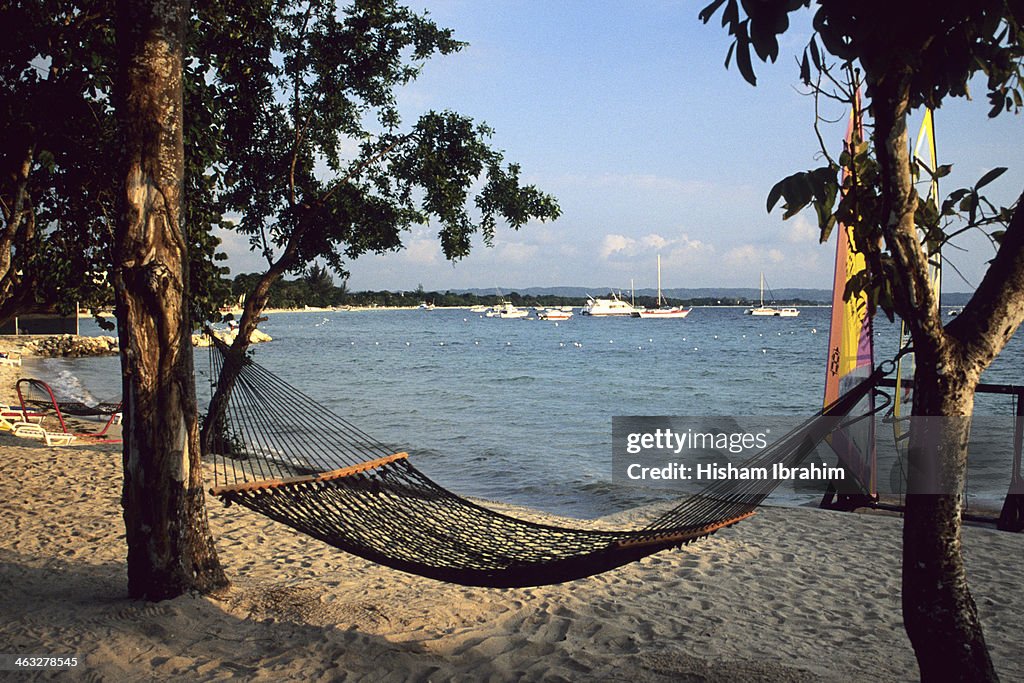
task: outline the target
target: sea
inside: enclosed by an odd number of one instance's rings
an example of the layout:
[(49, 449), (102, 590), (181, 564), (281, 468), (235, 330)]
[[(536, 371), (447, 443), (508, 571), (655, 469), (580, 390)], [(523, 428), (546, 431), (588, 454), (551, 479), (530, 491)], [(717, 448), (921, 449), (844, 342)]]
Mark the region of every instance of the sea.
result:
[[(612, 474), (612, 421), (623, 416), (777, 416), (797, 421), (821, 408), (826, 368), (830, 307), (803, 307), (798, 318), (758, 318), (732, 307), (698, 307), (685, 319), (590, 318), (578, 314), (564, 321), (489, 318), (465, 309), (313, 311), (271, 313), (261, 327), (274, 341), (252, 346), (255, 361), (374, 437), (408, 452), (416, 466), (444, 486), (461, 494), (522, 505), (577, 518), (593, 518), (680, 495), (670, 486), (632, 482)], [(25, 368), (49, 383), (61, 397), (92, 402), (120, 399), (120, 373), (118, 357), (37, 360)], [(988, 462), (972, 465), (967, 498), (974, 504), (997, 509), (1009, 485), (1013, 447), (1011, 427), (988, 452)], [(1019, 334), (983, 377), (986, 382), (1024, 385), (1024, 344)], [(898, 326), (880, 318), (875, 325), (875, 362), (890, 358), (898, 351)], [(784, 484), (768, 500), (781, 505), (815, 505), (822, 493)], [(211, 368), (207, 349), (196, 349), (195, 363), (200, 407), (208, 401)], [(1014, 405), (1011, 396), (979, 396), (976, 413), (1013, 417)], [(82, 320), (82, 335), (108, 334), (90, 320)], [(880, 463), (879, 478), (892, 478)]]

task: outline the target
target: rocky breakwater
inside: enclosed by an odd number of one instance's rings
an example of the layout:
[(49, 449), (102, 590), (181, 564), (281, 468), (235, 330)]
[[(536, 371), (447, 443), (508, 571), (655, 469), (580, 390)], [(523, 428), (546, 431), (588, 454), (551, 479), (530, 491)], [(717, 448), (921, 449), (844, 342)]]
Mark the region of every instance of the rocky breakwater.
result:
[(116, 337), (108, 336), (91, 337), (66, 334), (64, 335), (52, 336), (34, 340), (25, 345), (24, 349), (28, 354), (44, 357), (76, 357), (114, 355), (118, 353), (118, 341)]
[[(18, 346), (25, 355), (32, 355), (40, 357), (63, 357), (70, 358), (94, 356), (115, 355), (119, 352), (118, 338), (111, 336), (82, 336), (66, 334), (36, 338), (26, 341)], [(250, 337), (251, 343), (260, 343), (273, 340), (270, 336), (256, 329)], [(195, 333), (192, 337), (193, 346), (210, 346), (209, 338), (205, 335)], [(218, 337), (227, 344), (233, 343), (235, 336), (235, 331), (216, 332)]]
[[(215, 331), (215, 336), (226, 344), (231, 345), (234, 341), (237, 335), (235, 330), (227, 331)], [(249, 337), (250, 343), (260, 343), (272, 341), (272, 337), (258, 330), (253, 330)], [(205, 334), (194, 334), (192, 340), (193, 346), (202, 347), (207, 347), (211, 345), (209, 337)]]

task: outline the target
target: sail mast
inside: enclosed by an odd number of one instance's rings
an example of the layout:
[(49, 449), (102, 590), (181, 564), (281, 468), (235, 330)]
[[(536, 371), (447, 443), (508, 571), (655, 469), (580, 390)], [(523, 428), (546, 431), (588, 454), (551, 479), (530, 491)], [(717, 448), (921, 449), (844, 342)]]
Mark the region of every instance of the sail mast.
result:
[(661, 276), (661, 259), (659, 253), (657, 257), (658, 275), (658, 281), (657, 304), (660, 307), (662, 304), (662, 299)]

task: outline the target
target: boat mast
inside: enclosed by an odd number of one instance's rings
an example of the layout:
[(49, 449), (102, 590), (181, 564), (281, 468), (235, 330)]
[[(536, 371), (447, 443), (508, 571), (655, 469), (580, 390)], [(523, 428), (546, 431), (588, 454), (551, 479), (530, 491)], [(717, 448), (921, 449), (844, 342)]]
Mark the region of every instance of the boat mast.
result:
[(660, 307), (662, 304), (661, 274), (661, 264), (660, 253), (657, 257), (658, 275), (658, 281), (657, 304)]
[(764, 283), (763, 270), (760, 274), (760, 307), (764, 308), (764, 301), (763, 297), (764, 287)]

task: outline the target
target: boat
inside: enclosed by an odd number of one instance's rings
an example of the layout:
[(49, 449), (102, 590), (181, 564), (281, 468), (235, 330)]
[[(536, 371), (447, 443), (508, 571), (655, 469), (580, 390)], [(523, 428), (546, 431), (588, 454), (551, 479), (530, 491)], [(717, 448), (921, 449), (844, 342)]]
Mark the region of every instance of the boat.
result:
[(483, 305), (475, 305), (470, 307), (470, 312), (477, 313), (485, 313), (489, 310), (487, 306)]
[(528, 310), (518, 308), (509, 301), (502, 301), (499, 305), (494, 307), (484, 315), (488, 317), (496, 317), (504, 319), (526, 318), (529, 314)]
[(780, 308), (772, 306), (765, 306), (764, 299), (765, 280), (762, 272), (760, 276), (760, 304), (758, 307), (747, 309), (745, 313), (752, 316), (769, 317), (798, 317), (799, 311), (797, 308), (789, 307)]
[(419, 303), (418, 309), (423, 310), (434, 310), (435, 306), (433, 303), (429, 303), (425, 301)]
[(561, 308), (550, 308), (539, 311), (537, 315), (539, 319), (546, 320), (565, 320), (570, 319), (573, 315), (570, 307), (568, 311), (566, 306)]
[(588, 301), (581, 311), (582, 315), (598, 317), (627, 316), (631, 316), (637, 309), (629, 303), (623, 301), (616, 295), (612, 293), (612, 298), (595, 298), (588, 296)]
[(685, 318), (692, 310), (681, 306), (670, 306), (663, 302), (661, 284), (661, 260), (659, 254), (657, 259), (658, 267), (658, 279), (657, 302), (658, 308), (654, 309), (642, 309), (634, 311), (631, 315), (644, 319), (674, 319)]

